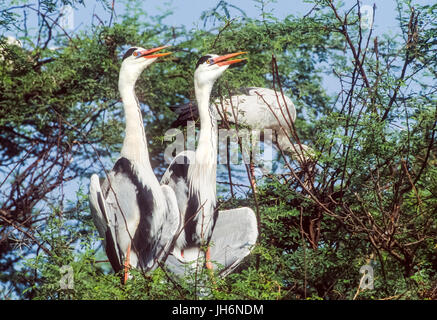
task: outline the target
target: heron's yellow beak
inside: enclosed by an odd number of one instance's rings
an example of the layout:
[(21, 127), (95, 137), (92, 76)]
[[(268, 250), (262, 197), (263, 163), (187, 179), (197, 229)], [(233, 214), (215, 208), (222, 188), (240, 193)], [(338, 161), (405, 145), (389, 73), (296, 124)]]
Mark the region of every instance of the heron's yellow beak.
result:
[(236, 59), (232, 60), (227, 60), (229, 59), (239, 55), (247, 53), (248, 52), (235, 52), (237, 53), (233, 53), (225, 55), (220, 56), (212, 59), (212, 64), (216, 64), (220, 66), (229, 65), (243, 61), (247, 59), (247, 58)]
[(162, 47), (158, 47), (150, 49), (134, 52), (134, 54), (137, 58), (141, 57), (150, 59), (151, 58), (156, 58), (168, 55), (172, 53), (173, 52), (170, 52), (151, 54), (166, 48), (170, 46), (160, 46)]

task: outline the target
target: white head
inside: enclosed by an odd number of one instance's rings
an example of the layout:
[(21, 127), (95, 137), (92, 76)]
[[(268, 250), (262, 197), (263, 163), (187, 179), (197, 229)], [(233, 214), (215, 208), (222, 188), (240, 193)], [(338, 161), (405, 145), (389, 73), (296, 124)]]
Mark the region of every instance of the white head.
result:
[(212, 88), (214, 83), (223, 73), (230, 65), (243, 61), (244, 59), (227, 60), (238, 55), (245, 53), (246, 52), (238, 52), (234, 53), (220, 56), (215, 54), (208, 54), (200, 58), (197, 63), (195, 72), (194, 77), (195, 87), (201, 89), (206, 86)]
[(127, 50), (122, 59), (122, 65), (121, 65), (119, 82), (122, 82), (131, 84), (136, 82), (142, 71), (154, 62), (160, 57), (171, 54), (171, 52), (161, 53), (154, 53), (167, 47), (168, 46), (164, 46), (151, 49), (146, 49), (139, 47), (132, 47)]

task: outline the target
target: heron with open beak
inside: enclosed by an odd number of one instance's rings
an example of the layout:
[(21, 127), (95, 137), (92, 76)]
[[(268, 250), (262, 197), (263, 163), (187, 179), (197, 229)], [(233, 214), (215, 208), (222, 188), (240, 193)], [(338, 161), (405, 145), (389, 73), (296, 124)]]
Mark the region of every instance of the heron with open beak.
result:
[(159, 52), (167, 47), (148, 49), (133, 47), (126, 51), (123, 57), (119, 77), (118, 86), (123, 104), (126, 124), (125, 135), (120, 155), (113, 168), (106, 176), (102, 183), (96, 174), (91, 175), (89, 199), (92, 217), (100, 235), (104, 240), (104, 246), (111, 265), (115, 272), (124, 270), (123, 282), (126, 282), (130, 266), (146, 271), (156, 268), (158, 261), (168, 254), (174, 237), (180, 226), (180, 216), (175, 191), (167, 185), (160, 185), (150, 164), (147, 141), (139, 102), (135, 94), (135, 83), (143, 71), (159, 58), (170, 54), (170, 52)]
[[(223, 215), (224, 219), (218, 217), (223, 213), (216, 210), (216, 181), (217, 159), (217, 123), (210, 105), (210, 97), (213, 86), (216, 81), (229, 67), (245, 60), (244, 58), (235, 58), (245, 53), (244, 51), (223, 55), (208, 54), (198, 60), (194, 74), (194, 88), (199, 112), (200, 124), (200, 131), (197, 149), (193, 151), (183, 151), (174, 158), (161, 180), (161, 184), (170, 186), (175, 192), (180, 213), (181, 226), (177, 236), (172, 254), (179, 262), (187, 263), (194, 261), (200, 257), (204, 256), (207, 269), (213, 269), (212, 261), (224, 254), (224, 250), (231, 245), (241, 246), (241, 239), (245, 238), (244, 243), (255, 243), (258, 234), (255, 215), (250, 208), (242, 208), (233, 210), (234, 214), (240, 213), (240, 217), (245, 217), (244, 222), (237, 218), (232, 220), (232, 214)], [(237, 230), (238, 243), (228, 242), (233, 237), (226, 233), (236, 226), (240, 226), (244, 224), (241, 230), (248, 226), (252, 226), (248, 230), (244, 229), (244, 236), (240, 239), (240, 234)], [(243, 251), (235, 251), (238, 257), (234, 257), (229, 265), (235, 265), (251, 251), (245, 246)], [(213, 257), (209, 244), (214, 232), (217, 243), (223, 244), (213, 248), (216, 253)], [(217, 221), (227, 222), (221, 224), (215, 229)], [(206, 253), (202, 246), (207, 246)]]

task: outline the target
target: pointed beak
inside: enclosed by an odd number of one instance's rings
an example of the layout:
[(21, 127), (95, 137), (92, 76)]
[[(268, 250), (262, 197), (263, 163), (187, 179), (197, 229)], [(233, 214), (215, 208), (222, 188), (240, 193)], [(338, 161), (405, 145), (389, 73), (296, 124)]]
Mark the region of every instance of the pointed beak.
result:
[(246, 60), (248, 58), (243, 58), (231, 60), (227, 60), (239, 55), (247, 53), (248, 52), (236, 52), (238, 53), (233, 53), (217, 57), (213, 59), (213, 63), (211, 64), (216, 64), (220, 66), (230, 65), (233, 64)]
[(150, 49), (139, 51), (135, 52), (134, 54), (137, 58), (141, 57), (150, 59), (151, 58), (156, 58), (165, 56), (170, 54), (173, 52), (158, 53), (154, 54), (154, 53), (166, 48), (170, 46), (160, 46), (162, 47), (158, 47)]

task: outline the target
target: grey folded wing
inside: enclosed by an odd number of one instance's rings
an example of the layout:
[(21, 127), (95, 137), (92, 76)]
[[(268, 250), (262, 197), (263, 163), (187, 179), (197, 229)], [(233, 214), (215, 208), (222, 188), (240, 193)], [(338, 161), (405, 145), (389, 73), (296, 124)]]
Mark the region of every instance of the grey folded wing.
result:
[[(224, 277), (231, 273), (242, 262), (244, 258), (250, 254), (256, 242), (258, 235), (258, 228), (255, 214), (252, 209), (245, 207), (241, 208), (220, 211), (214, 228), (212, 234), (210, 242), (210, 251), (213, 268), (219, 272), (220, 276)], [(170, 271), (178, 275), (183, 275), (185, 271), (191, 269), (186, 264), (178, 260), (171, 254), (166, 261), (166, 265)]]
[(232, 272), (252, 250), (256, 242), (258, 235), (258, 230), (256, 216), (252, 209), (244, 207), (240, 208), (220, 211), (212, 235), (210, 243), (211, 251), (211, 260), (216, 269), (221, 265), (223, 269), (220, 270), (220, 275), (225, 276)]

